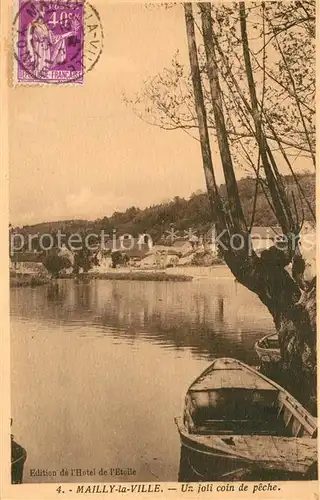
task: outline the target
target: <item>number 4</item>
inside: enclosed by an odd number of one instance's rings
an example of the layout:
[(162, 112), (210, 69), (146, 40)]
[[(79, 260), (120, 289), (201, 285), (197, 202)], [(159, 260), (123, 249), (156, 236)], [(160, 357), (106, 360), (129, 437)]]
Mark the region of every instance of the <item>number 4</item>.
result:
[(57, 19), (57, 13), (58, 12), (54, 11), (49, 21), (48, 20), (48, 24), (50, 24), (54, 26), (54, 27), (60, 22)]

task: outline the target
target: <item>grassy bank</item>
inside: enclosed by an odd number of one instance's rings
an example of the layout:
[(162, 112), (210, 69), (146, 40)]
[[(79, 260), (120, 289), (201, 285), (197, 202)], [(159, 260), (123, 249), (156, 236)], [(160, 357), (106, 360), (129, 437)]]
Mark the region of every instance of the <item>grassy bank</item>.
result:
[(77, 276), (70, 275), (62, 276), (60, 277), (69, 278), (88, 279), (111, 280), (125, 280), (148, 281), (170, 281), (181, 282), (192, 281), (192, 276), (181, 275), (167, 274), (164, 272), (152, 272), (134, 271), (130, 272), (116, 271), (117, 272), (95, 273), (82, 273)]
[(10, 288), (29, 287), (34, 287), (38, 286), (43, 285), (49, 282), (49, 278), (47, 277), (41, 276), (19, 275), (21, 276), (10, 276)]

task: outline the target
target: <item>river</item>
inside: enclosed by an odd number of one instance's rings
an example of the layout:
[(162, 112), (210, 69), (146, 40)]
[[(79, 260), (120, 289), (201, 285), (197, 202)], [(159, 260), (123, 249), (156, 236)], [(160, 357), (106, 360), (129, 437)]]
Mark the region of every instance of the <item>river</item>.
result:
[[(68, 280), (59, 280), (38, 288), (17, 288), (11, 290), (11, 350), (13, 435), (27, 449), (28, 457), (25, 465), (24, 482), (95, 481), (176, 481), (178, 476), (180, 445), (173, 418), (180, 413), (185, 390), (192, 381), (215, 357), (224, 356), (236, 357), (250, 364), (259, 364), (253, 347), (255, 340), (273, 330), (272, 320), (266, 309), (253, 294), (234, 281), (227, 270), (220, 269), (215, 277), (195, 279), (191, 282), (154, 282), (94, 280), (87, 282)], [(118, 468), (135, 470), (132, 476), (101, 476), (101, 469), (108, 471)], [(71, 476), (71, 469), (90, 469), (94, 476)], [(32, 470), (43, 469), (58, 475), (34, 476)], [(58, 477), (62, 467), (68, 471), (68, 477)]]

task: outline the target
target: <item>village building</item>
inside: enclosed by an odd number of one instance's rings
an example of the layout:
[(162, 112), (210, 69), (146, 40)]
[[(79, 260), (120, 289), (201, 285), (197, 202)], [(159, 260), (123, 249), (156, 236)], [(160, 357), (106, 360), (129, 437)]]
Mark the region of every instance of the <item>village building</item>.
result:
[(174, 267), (179, 264), (179, 259), (182, 255), (180, 251), (172, 246), (156, 244), (152, 248), (141, 262), (141, 267), (150, 267), (164, 269), (167, 267)]
[(181, 257), (185, 256), (190, 253), (196, 250), (195, 249), (196, 242), (188, 240), (189, 239), (176, 239), (171, 247), (179, 253)]
[(97, 252), (96, 257), (97, 264), (93, 265), (89, 272), (94, 273), (104, 273), (109, 271), (112, 266), (111, 250), (102, 249)]
[(128, 257), (126, 262), (126, 266), (130, 266), (139, 267), (141, 262), (151, 250), (153, 245), (150, 237), (144, 234), (137, 237), (133, 237), (130, 235), (125, 235), (111, 239), (104, 243), (103, 247), (98, 251), (96, 256), (98, 263), (89, 271), (93, 272), (102, 273), (109, 271), (112, 267), (112, 253), (119, 252), (124, 256)]
[(16, 252), (11, 256), (10, 263), (10, 271), (16, 274), (41, 275), (48, 275), (48, 272), (42, 261), (43, 258), (41, 253), (35, 252)]
[(126, 251), (126, 254), (129, 258), (128, 266), (135, 266), (140, 267), (140, 266), (143, 261), (147, 256), (149, 252), (149, 250), (148, 249), (144, 247), (143, 249), (135, 248), (131, 250)]

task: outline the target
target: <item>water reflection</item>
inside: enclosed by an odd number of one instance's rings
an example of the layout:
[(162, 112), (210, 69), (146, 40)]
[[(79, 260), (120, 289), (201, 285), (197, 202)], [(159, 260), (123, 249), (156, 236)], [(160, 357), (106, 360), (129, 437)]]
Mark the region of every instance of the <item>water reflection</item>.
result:
[(66, 297), (66, 288), (60, 285), (62, 284), (57, 280), (52, 280), (52, 282), (46, 287), (47, 295), (46, 293), (48, 302), (55, 302), (64, 304)]
[[(189, 384), (208, 364), (214, 356), (233, 356), (253, 364), (258, 362), (253, 347), (254, 341), (272, 330), (272, 322), (264, 306), (247, 290), (236, 284), (232, 279), (203, 279), (188, 283), (163, 282), (58, 280), (39, 288), (11, 289), (12, 416), (15, 422), (15, 435), (28, 449), (28, 468), (95, 467), (132, 467), (136, 469), (135, 481), (176, 481), (179, 470), (180, 441), (174, 423), (174, 417), (180, 414), (183, 396)], [(26, 474), (25, 482), (39, 482), (39, 478), (32, 478)], [(134, 479), (120, 477), (111, 480), (125, 481)], [(55, 479), (43, 478), (43, 482)], [(92, 482), (94, 478), (82, 478)]]
[[(199, 355), (227, 355), (232, 348), (233, 355), (250, 351), (254, 341), (272, 329), (271, 320), (263, 305), (245, 289), (227, 279), (222, 281), (204, 280), (193, 283), (186, 283), (99, 281), (86, 282), (70, 280), (55, 281), (46, 287), (33, 290), (14, 289), (12, 293), (12, 314), (21, 317), (37, 317), (43, 321), (61, 322), (71, 326), (74, 322), (91, 325), (87, 332), (98, 336), (111, 335), (128, 342), (137, 336), (168, 348), (191, 348)], [(244, 358), (249, 361), (248, 356)]]

